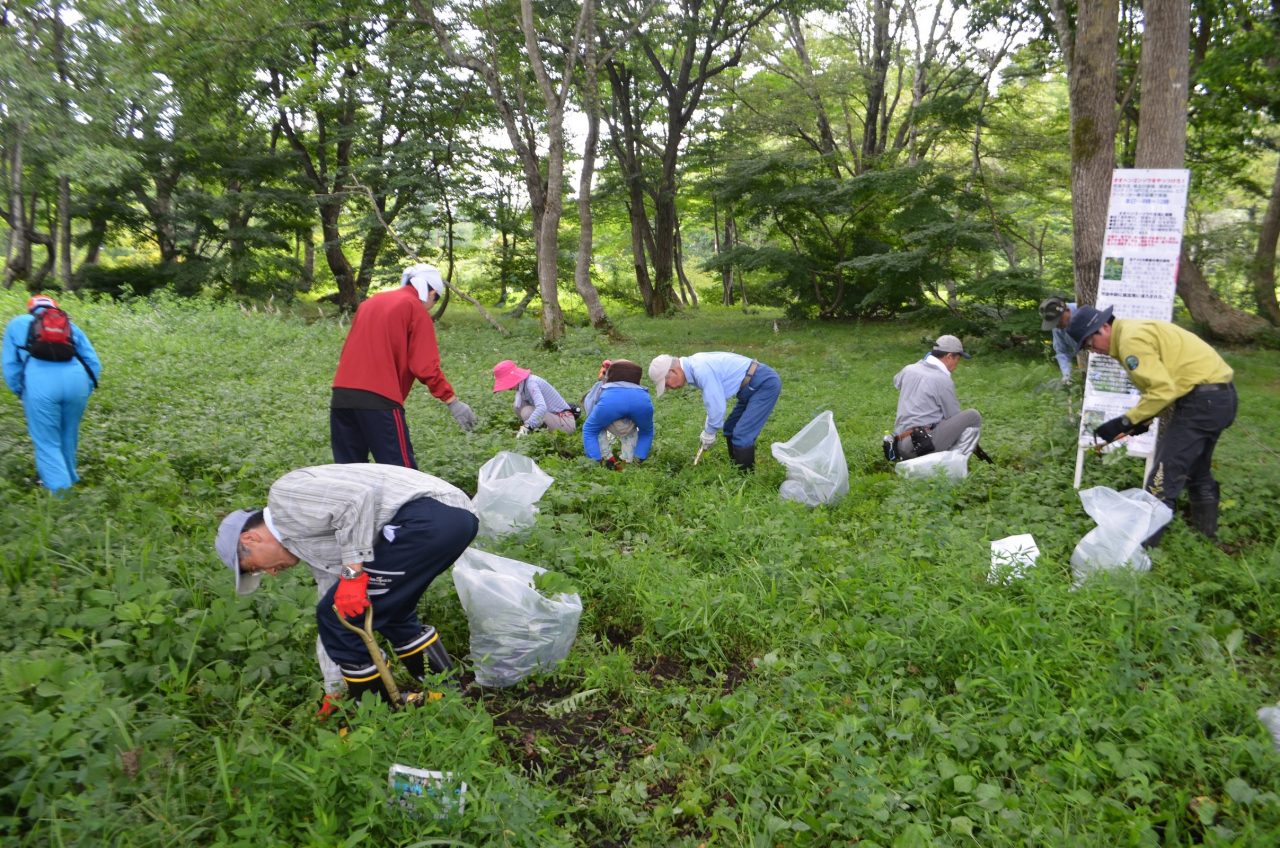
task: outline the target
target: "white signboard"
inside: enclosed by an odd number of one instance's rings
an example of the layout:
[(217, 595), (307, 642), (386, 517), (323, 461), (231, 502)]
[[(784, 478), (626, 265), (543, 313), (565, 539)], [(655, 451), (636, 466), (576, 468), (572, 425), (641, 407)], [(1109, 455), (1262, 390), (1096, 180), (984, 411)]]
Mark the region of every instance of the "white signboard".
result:
[[(1115, 318), (1171, 320), (1189, 184), (1189, 171), (1180, 169), (1117, 169), (1113, 173), (1096, 308), (1113, 307)], [(1091, 431), (1103, 422), (1120, 415), (1137, 404), (1140, 395), (1119, 363), (1107, 356), (1089, 354), (1079, 437), (1080, 451), (1096, 443)], [(1149, 457), (1154, 453), (1157, 429), (1155, 420), (1147, 434), (1122, 440), (1130, 454)], [(1077, 460), (1076, 486), (1080, 479), (1082, 451)]]

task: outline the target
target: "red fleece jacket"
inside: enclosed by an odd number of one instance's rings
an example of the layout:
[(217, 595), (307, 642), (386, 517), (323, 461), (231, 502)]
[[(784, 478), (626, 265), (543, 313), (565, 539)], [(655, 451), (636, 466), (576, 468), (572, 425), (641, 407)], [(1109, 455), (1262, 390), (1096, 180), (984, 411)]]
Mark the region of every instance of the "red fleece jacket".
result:
[(450, 400), (456, 395), (441, 370), (439, 353), (433, 322), (427, 309), (412, 286), (404, 286), (397, 290), (375, 294), (358, 307), (340, 356), (332, 387), (368, 391), (402, 404), (412, 388), (415, 378), (425, 384), (433, 396), (443, 401)]

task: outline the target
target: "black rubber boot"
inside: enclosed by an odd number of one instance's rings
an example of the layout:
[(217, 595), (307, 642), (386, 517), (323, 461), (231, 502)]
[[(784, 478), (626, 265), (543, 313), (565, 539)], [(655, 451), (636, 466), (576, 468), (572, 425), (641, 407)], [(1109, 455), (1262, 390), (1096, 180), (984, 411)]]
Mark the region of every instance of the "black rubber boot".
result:
[(347, 697), (353, 704), (358, 704), (364, 694), (375, 691), (385, 704), (392, 702), (380, 676), (376, 676), (370, 680), (366, 681), (354, 681), (347, 678), (348, 693)]
[(438, 634), (433, 627), (427, 626), (424, 630), (424, 635), (428, 637), (426, 644), (417, 646), (397, 655), (415, 680), (421, 681), (425, 677), (427, 666), (435, 674), (443, 674), (453, 670), (454, 665)]
[(1210, 539), (1216, 539), (1218, 527), (1219, 501), (1215, 499), (1202, 501), (1189, 501), (1189, 523), (1191, 527)]
[(743, 447), (731, 446), (731, 457), (743, 473), (751, 472), (754, 468), (755, 462), (755, 445)]
[(735, 455), (735, 449), (733, 445), (729, 434), (725, 434), (726, 445), (730, 459), (736, 462)]

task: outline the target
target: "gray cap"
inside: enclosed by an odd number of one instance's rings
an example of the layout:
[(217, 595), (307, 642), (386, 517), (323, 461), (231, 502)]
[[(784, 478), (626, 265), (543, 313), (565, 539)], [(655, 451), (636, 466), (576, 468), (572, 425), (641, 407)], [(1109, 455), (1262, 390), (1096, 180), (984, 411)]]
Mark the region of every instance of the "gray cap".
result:
[(933, 350), (940, 351), (946, 353), (956, 353), (967, 359), (972, 358), (970, 354), (966, 353), (959, 338), (953, 335), (944, 335), (937, 338), (933, 346)]
[(1066, 302), (1062, 297), (1052, 296), (1041, 302), (1038, 309), (1042, 319), (1042, 331), (1050, 331), (1057, 327), (1061, 317), (1067, 308)]
[(261, 510), (255, 509), (241, 509), (230, 514), (221, 522), (216, 539), (215, 546), (219, 557), (232, 572), (234, 576), (236, 592), (241, 595), (249, 595), (258, 588), (262, 575), (258, 573), (243, 573), (240, 568), (238, 550), (240, 536), (248, 519)]

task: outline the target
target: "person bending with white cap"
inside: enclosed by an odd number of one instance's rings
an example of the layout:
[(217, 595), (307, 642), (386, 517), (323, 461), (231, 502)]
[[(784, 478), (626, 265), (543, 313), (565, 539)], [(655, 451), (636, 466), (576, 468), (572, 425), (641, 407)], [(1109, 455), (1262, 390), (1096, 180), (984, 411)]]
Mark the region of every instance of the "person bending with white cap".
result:
[(982, 421), (981, 414), (973, 409), (961, 411), (952, 376), (961, 359), (972, 358), (964, 351), (961, 341), (952, 334), (938, 337), (928, 357), (902, 368), (893, 379), (894, 386), (900, 391), (893, 437), (887, 444), (886, 452), (894, 454), (889, 459), (911, 459), (936, 451), (957, 450), (969, 455), (977, 449)]
[(404, 271), (401, 288), (373, 295), (359, 306), (345, 342), (333, 382), (330, 409), (331, 445), (335, 463), (366, 463), (371, 453), (375, 462), (417, 468), (404, 414), (404, 403), (416, 379), (425, 384), (434, 396), (446, 404), (460, 427), (467, 432), (478, 422), (474, 413), (456, 394), (441, 369), (440, 356), (430, 310), (444, 292), (445, 284), (436, 267), (420, 263)]
[[(723, 430), (731, 459), (744, 473), (754, 469), (756, 442), (780, 395), (781, 381), (775, 370), (763, 363), (738, 354), (725, 352), (705, 352), (679, 358), (665, 354), (657, 356), (649, 364), (648, 373), (655, 386), (657, 398), (667, 390), (691, 385), (701, 391), (707, 417), (699, 441), (704, 450), (715, 443), (718, 431)], [(735, 397), (737, 402), (726, 419), (725, 412), (728, 397)]]
[(399, 659), (416, 680), (423, 680), (428, 670), (439, 675), (451, 671), (453, 664), (434, 627), (420, 623), (417, 613), (418, 601), (434, 579), (452, 565), (478, 533), (478, 521), (467, 494), (442, 480), (405, 467), (367, 463), (318, 466), (294, 470), (271, 485), (265, 509), (241, 509), (223, 518), (216, 539), (217, 554), (232, 572), (237, 593), (246, 596), (257, 589), (264, 573), (274, 575), (303, 561), (309, 565), (318, 587), (316, 614), (319, 631), (317, 655), (324, 673), (326, 693), (320, 715), (328, 715), (345, 679), (349, 696), (356, 700), (367, 691), (389, 697), (362, 639), (341, 625), (334, 610), (361, 626), (365, 609), (373, 602), (373, 628), (387, 638)]

